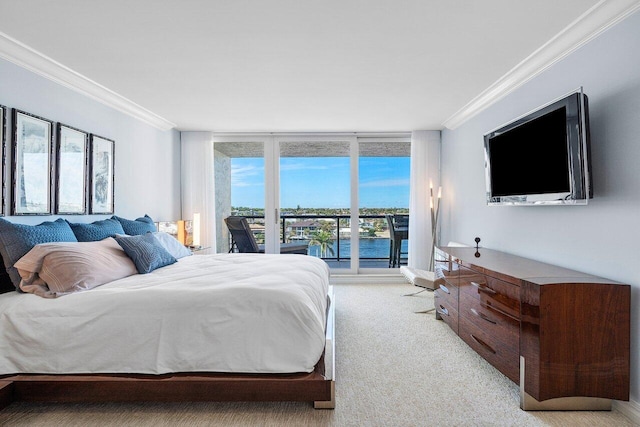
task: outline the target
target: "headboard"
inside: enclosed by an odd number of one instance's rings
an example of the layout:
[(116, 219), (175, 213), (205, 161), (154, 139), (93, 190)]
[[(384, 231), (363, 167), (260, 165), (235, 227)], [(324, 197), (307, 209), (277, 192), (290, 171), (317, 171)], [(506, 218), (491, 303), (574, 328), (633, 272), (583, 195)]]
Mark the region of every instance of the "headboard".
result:
[(3, 258), (0, 256), (0, 294), (17, 290), (11, 281), (9, 276), (4, 266)]

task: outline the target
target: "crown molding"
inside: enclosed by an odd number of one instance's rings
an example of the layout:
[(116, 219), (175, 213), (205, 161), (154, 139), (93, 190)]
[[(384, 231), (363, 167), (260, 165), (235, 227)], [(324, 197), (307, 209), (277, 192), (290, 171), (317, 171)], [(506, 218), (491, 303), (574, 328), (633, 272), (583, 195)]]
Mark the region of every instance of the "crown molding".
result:
[(58, 62), (5, 34), (0, 31), (0, 57), (28, 70), (104, 104), (165, 132), (177, 126), (175, 124), (148, 110), (94, 81), (78, 73)]
[(640, 9), (640, 0), (601, 0), (545, 44), (539, 48), (455, 113), (443, 122), (443, 126), (453, 130), (549, 68), (608, 29)]

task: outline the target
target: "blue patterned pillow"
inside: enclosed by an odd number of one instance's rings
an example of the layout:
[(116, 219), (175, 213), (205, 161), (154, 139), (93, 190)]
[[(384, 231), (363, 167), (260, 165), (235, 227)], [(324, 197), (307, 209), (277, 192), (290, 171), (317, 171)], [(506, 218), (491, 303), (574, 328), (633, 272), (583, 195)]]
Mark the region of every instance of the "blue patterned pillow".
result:
[(149, 273), (158, 268), (175, 263), (177, 259), (167, 252), (158, 240), (153, 236), (153, 232), (142, 235), (130, 236), (116, 236), (115, 238), (118, 243), (135, 264), (137, 271), (141, 274)]
[(155, 225), (153, 221), (148, 215), (132, 220), (125, 219), (114, 215), (112, 218), (117, 220), (121, 224), (125, 234), (133, 236), (134, 235), (140, 235), (145, 234), (149, 232), (153, 232), (157, 231)]
[(83, 242), (100, 241), (108, 237), (112, 237), (118, 234), (126, 234), (122, 226), (119, 221), (111, 218), (103, 220), (97, 221), (90, 224), (82, 223), (69, 223), (70, 226), (74, 234), (79, 242)]
[(15, 224), (0, 218), (0, 253), (3, 259), (5, 267), (15, 287), (19, 290), (19, 285), (21, 279), (17, 271), (13, 266), (18, 260), (38, 244), (52, 242), (78, 242), (69, 224), (63, 219), (59, 219), (53, 222), (47, 221), (35, 226), (22, 224)]

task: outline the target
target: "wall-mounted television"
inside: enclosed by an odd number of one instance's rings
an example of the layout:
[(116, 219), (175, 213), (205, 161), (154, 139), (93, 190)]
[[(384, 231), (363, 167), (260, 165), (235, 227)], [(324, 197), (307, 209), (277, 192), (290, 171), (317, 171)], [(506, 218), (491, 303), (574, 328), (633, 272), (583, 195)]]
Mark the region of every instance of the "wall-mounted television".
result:
[(485, 167), (487, 205), (537, 205), (560, 204), (585, 205), (592, 196), (592, 188), (590, 172), (590, 147), (588, 109), (588, 100), (581, 88), (568, 95), (536, 109), (484, 135)]

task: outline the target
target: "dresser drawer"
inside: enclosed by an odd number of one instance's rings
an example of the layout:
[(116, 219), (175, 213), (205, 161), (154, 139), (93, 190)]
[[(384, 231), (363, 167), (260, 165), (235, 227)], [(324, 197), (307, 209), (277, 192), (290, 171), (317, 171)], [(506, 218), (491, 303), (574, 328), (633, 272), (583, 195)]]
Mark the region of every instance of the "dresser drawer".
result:
[(466, 293), (460, 294), (459, 307), (459, 316), (463, 317), (472, 323), (476, 325), (490, 336), (494, 338), (515, 352), (519, 353), (519, 321), (514, 318), (494, 309), (492, 306), (486, 306), (479, 300)]
[(464, 317), (460, 317), (459, 322), (459, 336), (472, 348), (481, 356), (506, 376), (517, 384), (519, 383), (519, 352), (514, 350), (500, 342)]
[(457, 309), (458, 305), (459, 294), (457, 286), (445, 280), (441, 280), (436, 282), (437, 286), (436, 290), (440, 296), (442, 300), (446, 301), (455, 308)]
[(449, 255), (436, 248), (434, 262), (436, 277), (442, 277), (450, 281), (456, 282), (458, 278), (459, 272), (459, 264), (453, 261)]
[(443, 294), (441, 289), (437, 289), (439, 290), (434, 291), (434, 301), (436, 312), (436, 318), (442, 320), (449, 325), (450, 328), (458, 335), (458, 313), (457, 306), (450, 303), (447, 298), (443, 298)]
[(466, 294), (479, 300), (484, 306), (488, 306), (497, 311), (513, 317), (516, 319), (520, 319), (520, 288), (512, 284), (471, 270), (464, 267), (460, 267), (460, 277), (459, 284), (460, 294)]

